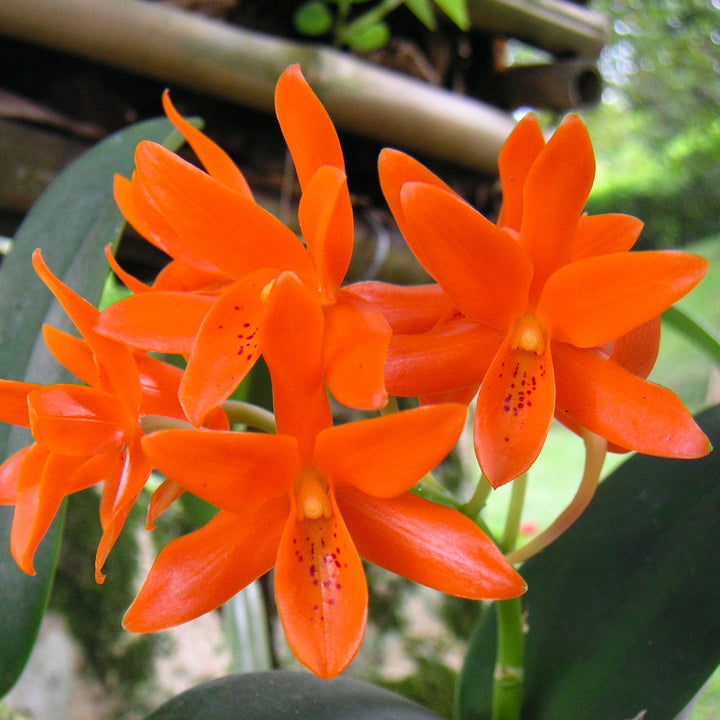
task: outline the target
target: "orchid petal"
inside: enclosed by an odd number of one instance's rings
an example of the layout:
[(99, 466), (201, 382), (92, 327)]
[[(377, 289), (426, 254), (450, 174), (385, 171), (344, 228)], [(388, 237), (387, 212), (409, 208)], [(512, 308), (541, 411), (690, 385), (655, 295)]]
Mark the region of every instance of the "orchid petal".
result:
[(179, 399), (188, 419), (197, 426), (201, 425), (206, 415), (230, 396), (252, 368), (259, 357), (259, 338), (258, 333), (265, 309), (265, 303), (261, 296), (263, 289), (273, 279), (276, 272), (272, 270), (259, 270), (232, 284), (216, 301), (205, 317), (198, 331), (179, 389)]
[(208, 271), (219, 272), (215, 267), (183, 242), (148, 192), (144, 188), (136, 171), (131, 182), (116, 175), (113, 188), (116, 202), (122, 213), (139, 234), (167, 255), (192, 267)]
[(708, 440), (677, 396), (669, 390), (636, 377), (617, 363), (589, 350), (581, 350), (562, 343), (555, 343), (553, 347), (558, 388), (557, 404), (559, 413), (567, 414), (580, 425), (621, 447), (649, 455), (678, 458), (694, 458), (704, 456), (711, 448)]
[(491, 328), (473, 323), (462, 318), (442, 324), (434, 330), (418, 335), (394, 335), (391, 340), (386, 364), (385, 379), (388, 392), (394, 395), (410, 397), (422, 394), (427, 395), (478, 387), (502, 342), (503, 336)]
[[(401, 192), (404, 185), (409, 182), (421, 182), (453, 193), (452, 189), (442, 180), (423, 165), (409, 155), (393, 149), (385, 148), (379, 153), (378, 166), (379, 177), (382, 190), (389, 207), (403, 237), (408, 241), (412, 234), (413, 230), (407, 221), (401, 200)], [(425, 265), (422, 253), (423, 246), (414, 243), (413, 251), (421, 264)]]
[(545, 140), (535, 113), (527, 113), (517, 124), (504, 143), (498, 157), (499, 176), (502, 190), (502, 204), (497, 225), (520, 231), (523, 211), (523, 188), (528, 173), (534, 161), (545, 146)]
[(180, 260), (173, 260), (164, 267), (157, 275), (152, 286), (153, 291), (163, 291), (196, 292), (212, 295), (218, 295), (233, 279), (217, 270), (197, 267)]
[(407, 334), (424, 332), (433, 328), (442, 320), (452, 314), (454, 306), (441, 287), (435, 283), (415, 286), (397, 285), (376, 281), (354, 283), (343, 288), (343, 292), (355, 294), (371, 303), (385, 318), (394, 333)]
[(56, 516), (66, 494), (66, 480), (83, 459), (48, 452), (35, 444), (26, 454), (20, 466), (14, 512), (10, 535), (10, 546), (11, 554), (22, 571), (29, 575), (35, 575), (33, 561), (36, 550)]
[(587, 258), (560, 268), (548, 279), (538, 304), (537, 313), (539, 317), (546, 317), (552, 326), (553, 339), (580, 347), (594, 347), (617, 338), (662, 312), (696, 286), (705, 274), (708, 264), (703, 258), (679, 251), (650, 251), (634, 253), (618, 253)]
[(291, 488), (293, 479), (300, 470), (296, 439), (288, 436), (201, 430), (164, 430), (145, 436), (142, 443), (145, 454), (156, 468), (178, 485), (219, 508), (242, 516), (248, 506), (259, 506), (264, 500), (285, 496)]
[(34, 391), (40, 389), (44, 389), (44, 385), (0, 379), (0, 422), (25, 427), (29, 427), (30, 421), (28, 414), (28, 395)]
[(199, 130), (185, 120), (177, 111), (171, 101), (169, 91), (165, 90), (162, 96), (162, 102), (165, 113), (172, 123), (181, 133), (202, 163), (209, 174), (220, 182), (238, 191), (252, 200), (252, 193), (245, 177), (226, 152)]
[(23, 448), (9, 456), (0, 466), (0, 505), (15, 505), (17, 496), (18, 477), (24, 457), (37, 446), (33, 444)]
[(348, 269), (353, 249), (354, 234), (352, 208), (344, 171), (326, 164), (317, 170), (305, 187), (299, 204), (298, 215), (301, 231), (318, 276), (320, 284), (325, 293), (331, 298), (342, 282)]
[(174, 540), (161, 551), (151, 569), (139, 593), (125, 615), (123, 625), (128, 631), (138, 633), (155, 632), (187, 622), (217, 608), (246, 586), (268, 571), (273, 565), (284, 522), (288, 512), (288, 502), (273, 500), (258, 507), (247, 508), (242, 516), (221, 511), (209, 522), (199, 530)]
[(100, 313), (95, 326), (98, 332), (108, 337), (135, 347), (160, 352), (187, 354), (191, 352), (195, 338), (203, 320), (215, 301), (215, 297), (203, 295), (166, 291), (154, 291), (128, 297), (118, 301)]
[(123, 285), (131, 292), (135, 294), (148, 291), (152, 288), (128, 273), (120, 266), (112, 252), (112, 247), (109, 243), (104, 250), (105, 257), (112, 272)]
[(448, 404), (421, 408), (332, 427), (320, 432), (317, 438), (313, 465), (330, 479), (336, 487), (350, 485), (373, 497), (386, 498), (395, 496), (413, 486), (444, 459), (456, 444), (464, 427), (467, 412), (465, 406)]
[(616, 340), (613, 344), (610, 358), (635, 375), (642, 378), (647, 378), (654, 366), (659, 351), (661, 324), (660, 316), (656, 316), (640, 326), (630, 331)]
[(551, 353), (548, 345), (540, 355), (520, 348), (512, 349), (510, 334), (498, 352), (480, 387), (476, 408), (474, 431), (475, 452), (483, 472), (493, 487), (497, 488), (524, 473), (536, 459), (546, 438), (553, 416), (555, 405), (555, 386)]
[(56, 384), (33, 392), (28, 397), (30, 423), (34, 439), (42, 446), (54, 452), (79, 456), (86, 456), (100, 453), (125, 442), (129, 419), (122, 406), (112, 394), (92, 388), (81, 386)]
[(643, 222), (632, 216), (621, 214), (602, 214), (591, 216), (582, 216), (578, 223), (571, 258), (572, 262), (588, 257), (620, 252), (627, 252), (632, 248), (641, 232), (643, 226)]
[(153, 493), (149, 502), (145, 529), (149, 532), (154, 530), (156, 521), (185, 491), (183, 487), (171, 480), (165, 480), (160, 485)]
[(578, 222), (593, 183), (595, 164), (592, 146), (586, 128), (578, 115), (568, 115), (540, 153), (529, 172), (524, 186), (522, 222), (518, 242), (529, 254), (535, 270), (532, 296), (536, 298), (544, 282), (556, 269), (569, 261)]
[(384, 384), (384, 368), (391, 331), (383, 316), (368, 303), (357, 296), (340, 290), (335, 304), (326, 308), (322, 355), (325, 379), (330, 390), (337, 400), (348, 407), (363, 409), (376, 409), (384, 406), (387, 401), (387, 395)]
[(33, 267), (40, 278), (50, 290), (90, 346), (98, 367), (98, 375), (104, 387), (118, 397), (131, 412), (136, 412), (139, 406), (141, 394), (136, 366), (131, 353), (126, 347), (96, 333), (94, 326), (99, 314), (98, 310), (63, 283), (52, 273), (44, 262), (40, 250), (34, 250), (32, 257)]
[(298, 519), (293, 511), (288, 519), (280, 542), (275, 573), (275, 595), (279, 614), (289, 646), (297, 658), (316, 675), (326, 679), (334, 677), (346, 668), (359, 649), (364, 635), (367, 615), (368, 593), (364, 572), (360, 558), (331, 494), (332, 517)]
[(459, 309), (471, 320), (489, 325), (497, 329), (504, 329), (527, 306), (527, 294), (533, 271), (529, 258), (511, 235), (494, 225), (457, 196), (430, 185), (419, 183), (406, 183), (401, 191), (402, 205), (411, 233), (408, 243), (413, 251), (421, 247), (418, 257), (426, 269), (442, 287)]
[(102, 569), (109, 554), (124, 526), (127, 517), (141, 491), (142, 491), (152, 471), (152, 466), (145, 456), (141, 446), (142, 432), (136, 431), (122, 454), (122, 467), (118, 485), (111, 488), (110, 483), (106, 483), (103, 492), (103, 500), (106, 508), (110, 508), (107, 520), (103, 524), (103, 532), (97, 549), (95, 563), (95, 578), (97, 583), (102, 583), (104, 579)]
[(100, 383), (95, 362), (92, 351), (86, 341), (64, 332), (48, 325), (44, 325), (42, 329), (43, 338), (49, 351), (62, 366), (86, 384), (97, 387)]
[(329, 165), (344, 171), (344, 163), (340, 143), (334, 126), (327, 112), (306, 81), (298, 65), (291, 65), (281, 75), (276, 85), (275, 96), (275, 110), (284, 137), (292, 157), (303, 193), (314, 174), (322, 165)]
[(304, 246), (293, 232), (258, 204), (224, 185), (159, 145), (143, 142), (138, 147), (136, 155), (139, 176), (145, 190), (157, 204), (180, 237), (182, 242), (221, 271), (233, 278), (238, 279), (257, 269), (271, 267), (291, 270), (311, 284), (314, 279), (314, 270)]
[(407, 493), (391, 499), (379, 501), (349, 486), (337, 489), (338, 503), (361, 556), (371, 562), (415, 582), (454, 596), (475, 599), (506, 599), (523, 594), (526, 584), (490, 539), (471, 521), (460, 513)]
[(330, 407), (323, 379), (322, 352), (324, 329), (324, 314), (317, 300), (293, 273), (282, 273), (274, 284), (267, 300), (266, 312), (261, 329), (261, 349), (271, 375), (274, 409), (278, 432), (298, 438), (301, 457), (310, 459), (317, 432), (333, 424)]

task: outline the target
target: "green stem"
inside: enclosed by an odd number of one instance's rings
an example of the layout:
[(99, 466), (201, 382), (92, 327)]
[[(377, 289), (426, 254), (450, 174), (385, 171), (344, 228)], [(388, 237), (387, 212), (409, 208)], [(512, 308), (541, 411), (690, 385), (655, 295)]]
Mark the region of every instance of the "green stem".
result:
[(524, 677), (524, 627), (520, 598), (496, 602), (498, 633), (498, 641), (493, 690), (492, 711), (492, 720), (519, 720), (521, 711)]
[(243, 424), (270, 434), (274, 434), (276, 430), (274, 415), (267, 410), (246, 402), (235, 400), (227, 400), (222, 404), (222, 408), (226, 414), (231, 424)]
[(477, 484), (474, 492), (471, 498), (466, 503), (461, 506), (460, 511), (476, 523), (479, 515), (485, 506), (492, 489), (489, 483), (484, 476), (481, 476)]
[(527, 475), (526, 473), (514, 479), (512, 483), (510, 503), (506, 519), (505, 526), (501, 542), (501, 549), (506, 553), (511, 552), (515, 547), (517, 540), (527, 485)]

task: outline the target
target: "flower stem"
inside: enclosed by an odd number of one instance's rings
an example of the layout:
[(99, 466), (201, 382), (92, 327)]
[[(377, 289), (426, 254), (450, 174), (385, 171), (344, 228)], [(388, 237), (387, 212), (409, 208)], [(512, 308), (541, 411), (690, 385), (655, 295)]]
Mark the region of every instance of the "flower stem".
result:
[(519, 720), (521, 711), (524, 677), (524, 630), (520, 597), (496, 602), (498, 637), (492, 704), (492, 720)]
[(571, 502), (560, 514), (550, 526), (531, 541), (517, 550), (510, 549), (507, 559), (513, 564), (525, 561), (550, 544), (567, 530), (583, 512), (593, 497), (598, 484), (607, 449), (607, 440), (588, 431), (583, 431), (586, 454), (583, 476), (575, 496)]
[(272, 434), (276, 433), (276, 427), (273, 413), (252, 404), (236, 400), (227, 400), (222, 404), (222, 408), (226, 414), (231, 424), (243, 424), (256, 429)]
[(506, 518), (504, 530), (500, 545), (503, 552), (507, 553), (513, 551), (517, 540), (527, 485), (527, 475), (526, 473), (514, 479), (512, 483), (510, 503)]

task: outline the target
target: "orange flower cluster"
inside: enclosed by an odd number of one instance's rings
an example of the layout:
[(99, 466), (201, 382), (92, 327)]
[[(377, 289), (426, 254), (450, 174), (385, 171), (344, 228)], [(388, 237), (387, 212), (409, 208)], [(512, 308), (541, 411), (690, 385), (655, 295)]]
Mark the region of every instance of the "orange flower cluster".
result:
[[(34, 553), (67, 494), (101, 485), (100, 519), (103, 533), (96, 557), (97, 577), (153, 467), (167, 477), (151, 501), (148, 525), (184, 490), (220, 509), (204, 527), (169, 544), (160, 553), (124, 622), (130, 631), (151, 632), (182, 623), (217, 607), (274, 566), (277, 607), (289, 644), (300, 661), (321, 677), (333, 677), (346, 667), (360, 647), (366, 623), (367, 591), (361, 558), (451, 595), (480, 599), (506, 599), (523, 593), (524, 583), (490, 539), (468, 517), (409, 492), (453, 449), (464, 427), (468, 402), (477, 394), (475, 448), (483, 472), (496, 487), (527, 470), (541, 449), (553, 414), (572, 428), (587, 427), (619, 448), (678, 457), (697, 457), (709, 451), (707, 440), (675, 395), (644, 380), (654, 362), (659, 314), (701, 280), (705, 261), (682, 252), (628, 253), (641, 228), (637, 219), (616, 215), (586, 217), (581, 214), (593, 177), (593, 153), (582, 121), (570, 116), (546, 145), (532, 115), (518, 125), (499, 158), (504, 204), (497, 226), (484, 218), (424, 167), (400, 152), (385, 150), (380, 156), (380, 179), (387, 201), (412, 250), (438, 284), (410, 289), (375, 283), (343, 285), (353, 248), (353, 217), (340, 144), (330, 118), (294, 65), (277, 82), (276, 113), (300, 181), (299, 237), (256, 202), (242, 173), (219, 147), (179, 116), (165, 93), (164, 110), (197, 154), (204, 171), (152, 142), (139, 144), (133, 178), (115, 180), (115, 197), (128, 222), (172, 259), (150, 286), (126, 274), (108, 253), (109, 263), (134, 294), (100, 313), (51, 274), (36, 251), (34, 268), (73, 320), (82, 338), (45, 328), (50, 353), (85, 385), (40, 385), (0, 380), (0, 420), (30, 428), (34, 441), (0, 466), (0, 503), (15, 505), (10, 550), (22, 570), (32, 574)], [(277, 433), (232, 432), (222, 407), (262, 354), (270, 372)], [(329, 397), (352, 409), (379, 410), (389, 394), (420, 397), (419, 408), (334, 426)], [(181, 354), (187, 361), (184, 372), (152, 357), (150, 351)]]

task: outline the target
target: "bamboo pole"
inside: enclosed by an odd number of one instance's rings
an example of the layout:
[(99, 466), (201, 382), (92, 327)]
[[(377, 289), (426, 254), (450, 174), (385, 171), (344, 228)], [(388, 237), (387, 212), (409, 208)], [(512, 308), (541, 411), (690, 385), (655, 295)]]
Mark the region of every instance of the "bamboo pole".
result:
[(521, 40), (559, 56), (578, 54), (587, 57), (596, 58), (608, 40), (609, 29), (607, 19), (602, 15), (575, 3), (562, 0), (469, 0), (469, 12), (472, 26), (488, 31)]
[(272, 111), (275, 81), (290, 63), (300, 63), (306, 77), (339, 127), (412, 152), (424, 153), (494, 174), (499, 150), (514, 124), (510, 115), (478, 101), (421, 82), (371, 64), (333, 48), (292, 42), (250, 31), (170, 7), (134, 0), (0, 0), (0, 33), (78, 55), (263, 110)]

